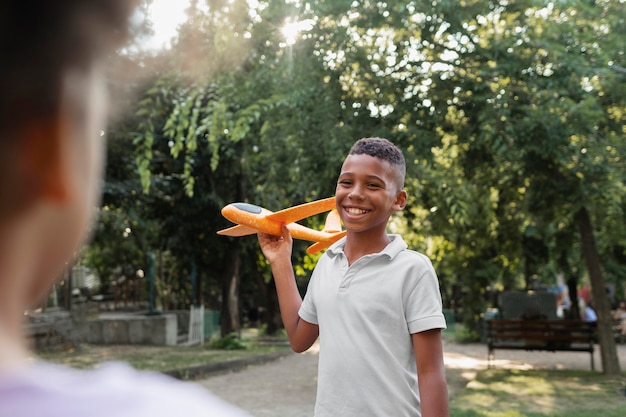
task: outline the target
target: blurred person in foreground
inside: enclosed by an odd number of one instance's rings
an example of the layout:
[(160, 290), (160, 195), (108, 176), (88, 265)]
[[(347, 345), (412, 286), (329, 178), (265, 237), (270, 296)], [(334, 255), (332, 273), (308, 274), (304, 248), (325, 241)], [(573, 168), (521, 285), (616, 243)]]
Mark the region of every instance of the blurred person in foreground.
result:
[(5, 0), (0, 3), (0, 181), (0, 416), (21, 417), (41, 416), (151, 416), (247, 416), (195, 384), (181, 382), (157, 373), (141, 373), (121, 363), (108, 364), (94, 370), (81, 371), (32, 359), (24, 322), (24, 311), (43, 300), (85, 238), (85, 234), (98, 201), (103, 170), (104, 144), (100, 133), (106, 124), (107, 98), (104, 61), (125, 39), (134, 2), (126, 0), (63, 0), (55, 1)]

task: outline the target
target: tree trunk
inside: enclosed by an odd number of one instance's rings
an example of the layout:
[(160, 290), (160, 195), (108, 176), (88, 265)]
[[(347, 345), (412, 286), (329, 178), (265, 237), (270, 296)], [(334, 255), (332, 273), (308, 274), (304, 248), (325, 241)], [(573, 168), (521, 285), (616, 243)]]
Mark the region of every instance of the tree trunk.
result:
[(259, 273), (257, 275), (257, 285), (262, 291), (263, 298), (265, 302), (265, 313), (261, 315), (260, 320), (266, 327), (266, 333), (269, 335), (275, 335), (282, 326), (282, 320), (280, 314), (278, 299), (276, 291), (275, 283), (273, 279), (266, 283), (263, 274)]
[(576, 218), (580, 230), (582, 249), (590, 277), (593, 299), (598, 319), (597, 326), (603, 371), (604, 375), (620, 375), (621, 371), (612, 329), (612, 322), (609, 301), (597, 251), (591, 220), (587, 208), (583, 207), (576, 214)]
[(567, 282), (568, 290), (570, 298), (570, 307), (569, 316), (566, 318), (573, 319), (581, 319), (581, 313), (579, 307), (579, 303), (577, 291), (578, 283), (577, 277), (573, 277), (568, 278)]
[(239, 333), (240, 329), (239, 310), (239, 298), (240, 266), (241, 262), (238, 249), (233, 248), (229, 251), (230, 255), (228, 259), (229, 264), (225, 275), (222, 280), (222, 304), (220, 316), (220, 324), (222, 337), (232, 333)]

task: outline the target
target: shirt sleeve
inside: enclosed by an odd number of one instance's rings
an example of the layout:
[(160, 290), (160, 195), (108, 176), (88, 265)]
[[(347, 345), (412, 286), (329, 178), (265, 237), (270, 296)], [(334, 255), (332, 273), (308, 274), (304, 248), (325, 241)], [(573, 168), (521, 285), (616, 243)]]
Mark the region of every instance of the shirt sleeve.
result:
[(411, 334), (433, 329), (444, 329), (447, 327), (443, 313), (442, 306), (442, 302), (438, 279), (432, 264), (428, 258), (420, 254), (418, 261), (412, 271), (405, 297), (405, 314), (409, 331)]
[(315, 296), (319, 272), (320, 268), (319, 267), (321, 261), (322, 263), (323, 256), (314, 269), (312, 275), (308, 284), (307, 289), (303, 301), (299, 310), (299, 314), (300, 318), (310, 323), (318, 325), (319, 324), (318, 320), (316, 307), (315, 300)]

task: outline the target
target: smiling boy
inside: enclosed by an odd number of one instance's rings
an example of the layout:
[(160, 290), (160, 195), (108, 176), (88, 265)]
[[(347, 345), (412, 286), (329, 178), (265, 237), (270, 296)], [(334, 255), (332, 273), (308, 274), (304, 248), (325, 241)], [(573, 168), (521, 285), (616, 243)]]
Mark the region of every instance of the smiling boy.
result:
[(300, 296), (295, 282), (291, 260), (292, 241), (285, 227), (282, 237), (259, 234), (261, 248), (271, 266), (276, 285), (283, 320), (292, 348), (299, 353), (307, 349), (320, 337), (320, 352), (315, 416), (449, 417), (447, 391), (443, 361), (441, 330), (446, 327), (437, 277), (430, 261), (422, 254), (409, 250), (400, 236), (387, 233), (386, 228), (390, 215), (405, 208), (407, 195), (404, 189), (405, 161), (402, 152), (388, 140), (380, 138), (364, 138), (355, 143), (343, 163), (336, 187), (336, 206), (347, 233), (346, 237), (331, 246), (320, 259), (312, 275), (304, 300)]

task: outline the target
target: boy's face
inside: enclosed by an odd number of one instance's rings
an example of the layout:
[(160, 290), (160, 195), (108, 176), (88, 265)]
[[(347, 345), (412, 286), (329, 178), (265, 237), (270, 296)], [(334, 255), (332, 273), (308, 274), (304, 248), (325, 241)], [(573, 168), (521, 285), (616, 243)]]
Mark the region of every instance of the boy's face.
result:
[(343, 164), (336, 188), (336, 206), (345, 227), (349, 232), (360, 232), (378, 230), (383, 234), (386, 230), (386, 224), (392, 213), (403, 209), (406, 203), (406, 192), (400, 188), (399, 175), (394, 167), (388, 162), (366, 154), (348, 155)]

